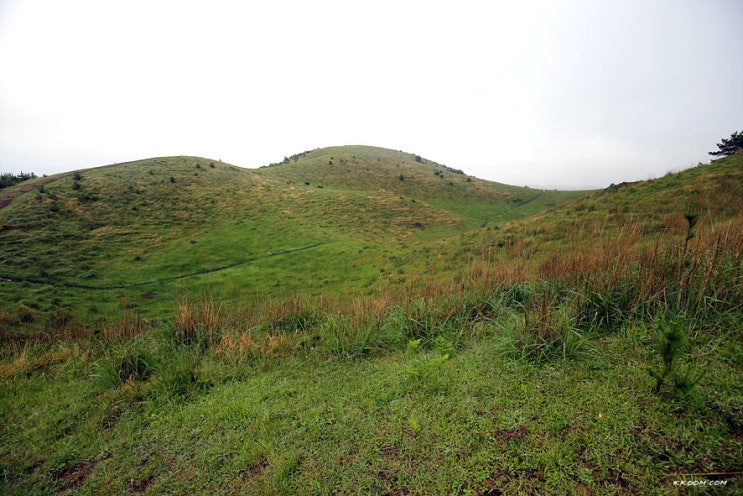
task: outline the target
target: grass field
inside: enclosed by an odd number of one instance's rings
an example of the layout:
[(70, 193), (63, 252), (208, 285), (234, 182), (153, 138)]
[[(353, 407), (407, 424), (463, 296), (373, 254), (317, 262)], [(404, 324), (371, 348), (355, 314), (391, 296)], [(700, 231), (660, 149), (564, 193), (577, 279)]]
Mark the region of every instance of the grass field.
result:
[(560, 494), (733, 494), (742, 490), (743, 455), (743, 158), (739, 155), (651, 181), (618, 185), (596, 192), (544, 192), (480, 181), (416, 155), (368, 147), (338, 147), (299, 154), (273, 166), (251, 171), (191, 156), (155, 159), (63, 177), (20, 196), (0, 212), (2, 267), (0, 290), (0, 486), (3, 494)]

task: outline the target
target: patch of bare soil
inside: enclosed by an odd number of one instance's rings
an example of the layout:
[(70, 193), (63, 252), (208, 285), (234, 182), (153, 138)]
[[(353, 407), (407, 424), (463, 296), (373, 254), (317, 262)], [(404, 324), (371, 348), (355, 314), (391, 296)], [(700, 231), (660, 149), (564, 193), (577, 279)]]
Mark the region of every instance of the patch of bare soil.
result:
[(53, 475), (55, 480), (61, 483), (62, 490), (76, 489), (83, 485), (88, 477), (99, 463), (111, 457), (111, 455), (104, 455), (104, 456), (85, 461), (55, 470)]

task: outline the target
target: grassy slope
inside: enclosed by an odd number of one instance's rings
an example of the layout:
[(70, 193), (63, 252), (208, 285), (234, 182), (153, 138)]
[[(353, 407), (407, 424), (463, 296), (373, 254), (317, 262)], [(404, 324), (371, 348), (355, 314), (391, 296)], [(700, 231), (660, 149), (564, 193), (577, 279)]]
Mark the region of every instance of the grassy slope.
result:
[(704, 166), (669, 174), (661, 178), (633, 183), (624, 183), (594, 192), (572, 203), (548, 212), (465, 234), (462, 238), (457, 256), (466, 256), (474, 259), (502, 261), (502, 265), (517, 265), (525, 271), (523, 277), (556, 277), (565, 272), (583, 267), (589, 271), (598, 259), (646, 250), (680, 249), (690, 229), (686, 215), (695, 215), (696, 219), (689, 248), (715, 238), (733, 245), (734, 257), (740, 258), (740, 247), (735, 247), (743, 218), (743, 156), (737, 155)]
[[(407, 253), (400, 249), (376, 250), (373, 243), (404, 234), (407, 220), (381, 228), (373, 226), (327, 246), (339, 249), (336, 264), (350, 253), (376, 282), (414, 276), (409, 271), (425, 256), (426, 278), (440, 287), (430, 299), (412, 299), (399, 308), (377, 293), (337, 308), (326, 301), (310, 301), (309, 308), (282, 300), (274, 309), (219, 314), (224, 325), (206, 349), (172, 340), (173, 326), (163, 325), (134, 338), (69, 339), (22, 347), (22, 341), (9, 341), (0, 368), (0, 482), (5, 493), (53, 492), (91, 494), (131, 492), (241, 494), (500, 494), (679, 494), (673, 480), (727, 479), (723, 494), (741, 489), (741, 477), (730, 474), (743, 466), (743, 367), (743, 319), (740, 308), (742, 156), (658, 179), (605, 191), (537, 218), (470, 230), (481, 218), (470, 216), (446, 239), (413, 228)], [(637, 274), (680, 273), (681, 289), (670, 279), (659, 281), (659, 287), (682, 295), (698, 273), (705, 289), (693, 302), (711, 310), (689, 315), (682, 365), (707, 372), (691, 392), (677, 396), (668, 385), (656, 396), (648, 370), (662, 364), (655, 347), (658, 332), (671, 324), (663, 314), (613, 321), (584, 333), (579, 321), (564, 329), (579, 342), (576, 351), (543, 363), (514, 359), (519, 331), (528, 330), (529, 296), (538, 293), (522, 280), (547, 280), (545, 316), (532, 330), (553, 333), (552, 321), (573, 312), (572, 286), (556, 282), (583, 269), (584, 297), (611, 288), (615, 277), (645, 286)], [(320, 188), (298, 172), (284, 207), (318, 202), (317, 211), (333, 207), (340, 198), (330, 180)], [(310, 285), (319, 277), (308, 259), (270, 257), (250, 270), (286, 274), (285, 262)], [(286, 189), (285, 165), (255, 171), (255, 183)], [(150, 366), (144, 378), (109, 376), (110, 364), (124, 368), (121, 359)], [(687, 205), (699, 212), (699, 222), (685, 252)], [(676, 313), (696, 306), (675, 307), (675, 294), (645, 294)], [(351, 217), (338, 224), (316, 227), (341, 239), (355, 220)], [(618, 299), (608, 299), (607, 315), (631, 314)], [(340, 193), (361, 203), (370, 193), (348, 187)], [(643, 268), (645, 250), (661, 253), (649, 259), (659, 272)], [(465, 288), (463, 299), (441, 296), (453, 287)], [(403, 272), (379, 273), (396, 266), (391, 257), (404, 261)], [(231, 273), (221, 272), (210, 280), (229, 283)], [(730, 290), (724, 307), (711, 296)], [(464, 283), (483, 280), (478, 293)], [(408, 343), (422, 337), (420, 349)]]
[[(634, 323), (609, 336), (593, 340), (581, 359), (539, 365), (509, 358), (502, 331), (520, 317), (505, 308), (497, 320), (480, 322), (476, 332), (453, 351), (447, 344), (419, 351), (398, 351), (368, 360), (329, 359), (308, 349), (285, 358), (246, 359), (225, 353), (224, 344), (204, 355), (191, 348), (174, 350), (157, 333), (112, 346), (158, 351), (150, 360), (155, 378), (146, 381), (126, 380), (117, 385), (99, 379), (109, 355), (65, 342), (49, 347), (31, 347), (2, 365), (2, 415), (4, 422), (0, 460), (5, 494), (24, 494), (45, 489), (70, 494), (113, 494), (148, 490), (153, 494), (209, 493), (214, 494), (386, 494), (481, 494), (495, 490), (524, 494), (676, 494), (672, 480), (691, 479), (677, 474), (735, 473), (743, 458), (741, 422), (736, 411), (742, 398), (740, 361), (743, 351), (739, 330), (715, 335), (703, 333), (692, 342), (693, 365), (708, 371), (697, 393), (678, 401), (654, 395), (646, 368), (659, 365), (653, 346), (655, 329)], [(196, 384), (180, 378), (173, 364), (196, 376)], [(739, 487), (740, 480), (729, 474), (730, 487)], [(186, 390), (172, 388), (186, 383)]]
[[(2, 267), (0, 276), (53, 282), (41, 285), (0, 282), (0, 310), (12, 316), (20, 306), (46, 314), (60, 308), (87, 322), (119, 311), (124, 300), (146, 316), (166, 316), (179, 292), (212, 288), (220, 297), (289, 294), (294, 292), (314, 294), (330, 288), (360, 289), (379, 286), (380, 276), (399, 258), (418, 265), (415, 243), (436, 241), (488, 221), (530, 214), (576, 198), (582, 193), (550, 193), (550, 205), (536, 201), (519, 207), (532, 191), (469, 178), (432, 163), (419, 163), (409, 154), (371, 147), (340, 147), (314, 151), (287, 164), (251, 171), (191, 156), (153, 159), (83, 172), (78, 179), (69, 174), (25, 195), (0, 212)], [(306, 247), (314, 247), (282, 257), (282, 252)], [(196, 274), (230, 266), (225, 273)], [(65, 285), (86, 286), (94, 289), (69, 288)]]
[[(743, 441), (735, 409), (741, 399), (741, 371), (725, 361), (740, 359), (743, 348), (728, 336), (713, 338), (695, 354), (696, 365), (708, 368), (703, 399), (669, 402), (653, 395), (646, 367), (655, 365), (652, 329), (634, 326), (617, 336), (594, 342), (585, 360), (537, 366), (503, 357), (496, 328), (488, 326), (480, 339), (441, 363), (439, 350), (415, 354), (400, 352), (368, 361), (320, 360), (305, 356), (285, 360), (249, 362), (240, 366), (214, 358), (201, 360), (198, 374), (214, 384), (187, 397), (169, 395), (156, 381), (127, 383), (112, 390), (87, 377), (90, 360), (83, 351), (63, 345), (47, 352), (30, 352), (25, 366), (35, 371), (18, 370), (13, 380), (3, 381), (2, 419), (16, 419), (3, 425), (0, 453), (0, 486), (5, 494), (27, 494), (44, 488), (66, 494), (116, 494), (146, 490), (151, 494), (209, 493), (214, 494), (479, 494), (498, 489), (510, 494), (677, 494), (671, 482), (688, 478), (676, 474), (737, 472), (743, 459)], [(740, 480), (730, 477), (728, 489), (739, 487)]]
[(383, 192), (410, 202), (422, 202), (426, 210), (440, 209), (457, 214), (462, 218), (458, 221), (469, 227), (477, 227), (487, 222), (517, 218), (547, 210), (585, 196), (587, 192), (573, 191), (548, 192), (486, 181), (471, 177), (446, 166), (415, 155), (386, 149), (364, 146), (346, 146), (325, 148), (304, 153), (281, 164), (259, 170), (259, 173), (280, 175), (288, 184), (301, 185), (309, 182), (312, 187), (329, 187), (362, 192)]

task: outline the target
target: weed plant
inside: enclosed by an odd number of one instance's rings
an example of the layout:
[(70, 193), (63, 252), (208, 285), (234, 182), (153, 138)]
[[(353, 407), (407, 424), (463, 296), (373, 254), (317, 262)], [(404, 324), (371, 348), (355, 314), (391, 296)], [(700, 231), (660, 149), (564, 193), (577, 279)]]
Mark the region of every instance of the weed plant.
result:
[[(423, 352), (421, 348), (422, 339), (410, 340), (407, 345), (406, 351), (411, 360), (407, 367), (407, 373), (413, 383), (413, 387), (417, 390), (421, 390), (428, 394), (433, 394), (445, 391), (449, 384), (444, 367), (444, 364), (453, 356), (454, 348), (452, 344), (442, 337), (438, 337), (435, 341), (435, 349), (428, 352)], [(414, 428), (415, 432), (420, 428)]]

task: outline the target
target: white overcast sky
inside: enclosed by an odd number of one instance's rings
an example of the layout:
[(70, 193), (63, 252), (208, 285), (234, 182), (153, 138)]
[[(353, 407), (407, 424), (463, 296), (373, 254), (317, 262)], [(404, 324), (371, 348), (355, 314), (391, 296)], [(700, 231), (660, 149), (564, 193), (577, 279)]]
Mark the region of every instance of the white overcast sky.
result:
[(251, 168), (282, 160), (284, 156), (323, 146), (362, 144), (401, 149), (462, 170), (478, 177), (512, 184), (548, 187), (603, 187), (613, 182), (646, 179), (708, 161), (717, 142), (743, 126), (743, 0), (386, 1), (72, 0), (0, 0), (0, 172), (52, 173), (155, 156), (197, 155)]

